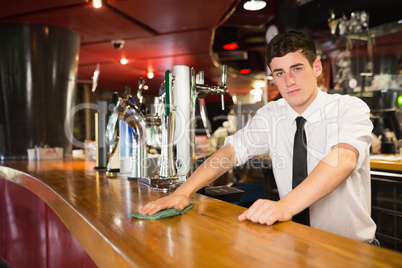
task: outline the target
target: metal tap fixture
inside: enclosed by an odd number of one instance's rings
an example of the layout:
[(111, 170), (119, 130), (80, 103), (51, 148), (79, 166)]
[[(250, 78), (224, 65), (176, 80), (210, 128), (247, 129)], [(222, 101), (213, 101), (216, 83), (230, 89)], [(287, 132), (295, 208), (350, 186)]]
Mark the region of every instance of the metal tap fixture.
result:
[(145, 170), (147, 155), (145, 133), (146, 124), (145, 119), (141, 112), (134, 106), (129, 105), (131, 106), (127, 106), (122, 116), (121, 120), (129, 125), (132, 131), (132, 139), (131, 143), (132, 149), (132, 164), (131, 177), (137, 178), (146, 176), (146, 170)]
[(174, 188), (178, 186), (178, 178), (175, 162), (175, 150), (176, 146), (175, 141), (176, 119), (176, 113), (177, 107), (173, 106), (174, 100), (174, 96), (172, 87), (173, 79), (171, 72), (166, 70), (165, 76), (165, 80), (160, 89), (158, 101), (154, 108), (156, 108), (156, 112), (154, 117), (161, 126), (161, 133), (162, 137), (160, 163), (159, 174), (144, 176), (138, 177), (138, 182), (148, 185), (153, 189), (160, 190), (167, 190), (170, 188)]
[(97, 112), (95, 115), (96, 119), (95, 120), (95, 126), (96, 146), (97, 151), (96, 158), (96, 168), (99, 169), (106, 169), (107, 163), (106, 137), (105, 132), (106, 128), (107, 106), (107, 102), (105, 101), (98, 101), (97, 108)]
[[(195, 71), (192, 67), (191, 77), (192, 75), (192, 105), (191, 118), (195, 118), (195, 110), (196, 100), (198, 97), (200, 108), (200, 113), (201, 119), (205, 128), (207, 137), (210, 138), (211, 136), (211, 131), (208, 119), (205, 102), (202, 98), (210, 94), (215, 94), (213, 95), (221, 94), (221, 106), (223, 111), (225, 109), (224, 100), (224, 96), (228, 91), (226, 84), (227, 78), (227, 66), (222, 64), (221, 73), (221, 86), (209, 86), (204, 84), (204, 72), (201, 70), (198, 74), (198, 83), (196, 83)], [(191, 131), (191, 136), (192, 144), (196, 145), (195, 144), (195, 120), (192, 120)], [(194, 165), (196, 156), (194, 148), (191, 148), (193, 163)]]
[[(165, 83), (165, 92), (162, 96), (162, 100), (165, 104), (165, 111), (162, 112), (161, 117), (162, 134), (161, 157), (161, 162), (159, 175), (160, 179), (164, 179), (166, 180), (173, 179), (177, 179), (177, 173), (175, 168), (174, 155), (175, 121), (175, 111), (171, 109), (171, 103), (173, 103), (173, 96), (170, 92), (169, 85), (166, 85), (166, 81)], [(169, 81), (171, 78), (170, 72), (166, 72), (165, 81), (167, 80)]]
[(160, 166), (159, 175), (139, 178), (139, 182), (144, 183), (155, 189), (165, 189), (174, 188), (184, 182), (193, 171), (195, 160), (194, 148), (195, 138), (195, 129), (194, 125), (195, 111), (195, 103), (197, 98), (202, 98), (209, 94), (222, 94), (222, 109), (224, 109), (223, 94), (227, 93), (226, 81), (227, 75), (227, 67), (222, 65), (222, 81), (220, 86), (212, 86), (204, 85), (203, 72), (199, 73), (199, 83), (195, 83), (195, 73), (194, 69), (183, 65), (174, 65), (172, 74), (166, 70), (164, 86), (161, 89), (165, 92), (159, 92), (163, 98), (164, 108), (161, 114), (162, 138)]
[(207, 95), (212, 94), (218, 95), (216, 94), (221, 94), (221, 98), (222, 110), (226, 109), (225, 108), (224, 103), (224, 94), (226, 94), (228, 90), (227, 89), (226, 83), (227, 79), (227, 67), (226, 65), (222, 65), (221, 84), (220, 86), (212, 86), (204, 85), (204, 72), (202, 71), (199, 72), (199, 83), (195, 85), (196, 93), (198, 98), (203, 98)]

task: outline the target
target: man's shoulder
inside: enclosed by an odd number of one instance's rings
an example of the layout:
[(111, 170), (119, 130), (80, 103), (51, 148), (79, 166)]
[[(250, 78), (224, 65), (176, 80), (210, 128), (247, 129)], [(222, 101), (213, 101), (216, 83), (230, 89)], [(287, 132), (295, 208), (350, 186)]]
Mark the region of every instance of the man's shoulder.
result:
[(357, 105), (361, 105), (366, 106), (366, 103), (361, 99), (355, 96), (346, 95), (342, 95), (337, 93), (332, 94), (330, 93), (325, 93), (325, 104), (337, 101), (341, 102), (339, 103), (341, 104), (349, 106)]

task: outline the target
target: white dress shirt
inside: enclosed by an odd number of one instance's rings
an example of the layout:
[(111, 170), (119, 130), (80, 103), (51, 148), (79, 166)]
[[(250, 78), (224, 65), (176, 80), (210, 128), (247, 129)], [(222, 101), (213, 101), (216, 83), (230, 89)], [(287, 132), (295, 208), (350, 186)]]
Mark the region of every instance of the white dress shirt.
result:
[[(376, 225), (371, 218), (371, 199), (369, 149), (371, 142), (371, 133), (373, 126), (369, 118), (369, 108), (362, 100), (347, 95), (329, 94), (319, 91), (317, 97), (301, 116), (306, 119), (305, 130), (307, 139), (308, 153), (307, 159), (308, 165), (308, 175), (324, 157), (328, 154), (333, 146), (342, 143), (349, 144), (358, 150), (359, 154), (356, 167), (349, 177), (335, 190), (310, 206), (310, 226), (359, 241), (368, 241), (374, 238)], [(251, 119), (245, 127), (226, 139), (226, 143), (231, 143), (234, 147), (238, 161), (236, 165), (242, 165), (249, 159), (257, 155), (270, 154), (272, 161), (272, 167), (280, 197), (281, 199), (292, 190), (292, 169), (294, 136), (296, 129), (295, 118), (300, 115), (294, 111), (283, 98), (279, 100), (268, 103), (257, 111), (256, 115)]]

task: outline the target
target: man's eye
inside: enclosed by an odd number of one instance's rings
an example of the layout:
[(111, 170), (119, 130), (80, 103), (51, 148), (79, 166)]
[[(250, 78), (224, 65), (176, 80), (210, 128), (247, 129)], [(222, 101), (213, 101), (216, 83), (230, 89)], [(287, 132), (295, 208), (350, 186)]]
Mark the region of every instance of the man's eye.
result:
[(276, 75), (278, 77), (282, 76), (283, 74), (283, 72), (277, 72)]
[(296, 67), (295, 66), (294, 71), (299, 71), (303, 68), (299, 67)]

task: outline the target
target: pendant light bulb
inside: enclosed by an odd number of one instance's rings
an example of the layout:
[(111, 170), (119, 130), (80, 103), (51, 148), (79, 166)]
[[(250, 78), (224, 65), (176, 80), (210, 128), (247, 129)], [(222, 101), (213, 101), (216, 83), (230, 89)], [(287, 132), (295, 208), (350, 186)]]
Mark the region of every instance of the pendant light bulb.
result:
[(246, 2), (245, 2), (243, 6), (244, 9), (250, 11), (255, 11), (263, 9), (266, 5), (266, 2), (263, 0), (250, 0)]
[(120, 61), (121, 64), (124, 65), (128, 63), (128, 60), (126, 58), (122, 58)]
[(94, 8), (98, 8), (102, 7), (102, 0), (93, 0), (93, 6)]

